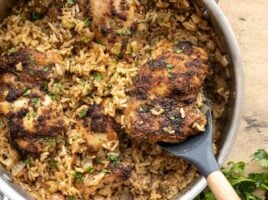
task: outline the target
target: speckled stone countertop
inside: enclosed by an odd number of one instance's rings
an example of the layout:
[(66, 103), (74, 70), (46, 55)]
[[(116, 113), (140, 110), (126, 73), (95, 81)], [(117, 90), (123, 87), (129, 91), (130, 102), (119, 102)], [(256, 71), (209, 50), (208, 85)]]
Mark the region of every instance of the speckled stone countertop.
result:
[(268, 150), (268, 11), (268, 0), (220, 0), (219, 4), (229, 21), (235, 33), (239, 43), (242, 55), (246, 89), (245, 92), (245, 101), (244, 112), (239, 133), (231, 153), (227, 161), (238, 161), (242, 160), (249, 163), (251, 159), (250, 157), (255, 151), (261, 148)]

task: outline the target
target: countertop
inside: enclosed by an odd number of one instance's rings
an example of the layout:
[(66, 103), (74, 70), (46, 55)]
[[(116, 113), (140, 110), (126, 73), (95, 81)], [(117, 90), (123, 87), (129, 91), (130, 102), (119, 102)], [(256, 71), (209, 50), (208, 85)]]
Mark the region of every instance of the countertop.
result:
[(229, 157), (227, 161), (241, 161), (250, 162), (251, 160), (250, 156), (257, 150), (262, 148), (268, 150), (268, 11), (268, 0), (220, 0), (219, 5), (228, 19), (236, 35), (240, 48), (242, 56), (245, 81), (245, 100), (244, 111), (240, 129), (236, 141)]

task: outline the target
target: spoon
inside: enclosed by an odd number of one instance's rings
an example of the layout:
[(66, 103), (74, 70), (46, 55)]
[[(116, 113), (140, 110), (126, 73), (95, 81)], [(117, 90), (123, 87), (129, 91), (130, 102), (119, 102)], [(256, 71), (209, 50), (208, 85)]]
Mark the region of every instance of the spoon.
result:
[(206, 114), (207, 118), (207, 123), (205, 132), (192, 137), (188, 139), (181, 143), (176, 144), (166, 143), (159, 143), (159, 145), (172, 154), (182, 158), (190, 162), (198, 168), (201, 173), (207, 180), (208, 185), (210, 189), (213, 193), (217, 200), (241, 200), (237, 194), (221, 171), (219, 166), (215, 158), (214, 154), (212, 150), (212, 122), (211, 107), (208, 101), (207, 104), (207, 110)]

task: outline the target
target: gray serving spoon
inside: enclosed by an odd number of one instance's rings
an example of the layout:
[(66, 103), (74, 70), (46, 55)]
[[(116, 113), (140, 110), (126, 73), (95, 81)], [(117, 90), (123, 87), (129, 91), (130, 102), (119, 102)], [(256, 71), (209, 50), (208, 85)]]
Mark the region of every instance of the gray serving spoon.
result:
[(217, 200), (238, 200), (240, 199), (228, 181), (220, 170), (220, 168), (215, 158), (214, 154), (212, 150), (212, 122), (211, 107), (209, 102), (206, 102), (207, 110), (206, 114), (208, 123), (207, 123), (205, 132), (192, 137), (188, 139), (181, 143), (176, 144), (166, 143), (159, 143), (160, 147), (161, 146), (167, 151), (190, 162), (197, 167), (201, 174), (205, 176), (207, 180), (209, 188), (210, 188)]

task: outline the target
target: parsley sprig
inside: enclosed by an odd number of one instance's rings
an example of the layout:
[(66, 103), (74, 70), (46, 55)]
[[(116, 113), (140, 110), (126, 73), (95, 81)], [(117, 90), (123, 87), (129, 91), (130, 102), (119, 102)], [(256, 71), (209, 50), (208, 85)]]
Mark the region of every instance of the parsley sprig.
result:
[[(256, 195), (255, 192), (257, 190), (261, 190), (265, 192), (265, 196), (264, 199), (268, 199), (268, 173), (251, 173), (247, 175), (245, 175), (245, 170), (246, 164), (245, 162), (241, 162), (233, 163), (235, 162), (230, 162), (227, 167), (222, 169), (222, 171), (231, 184), (234, 188), (240, 197), (244, 200), (262, 200), (262, 198)], [(254, 161), (255, 160), (259, 161), (260, 165), (264, 167), (264, 168), (268, 168), (268, 156), (267, 152), (263, 149), (261, 149), (256, 152), (255, 152), (253, 156), (252, 156)], [(211, 191), (207, 188), (197, 197), (196, 196), (195, 200), (216, 200)]]

